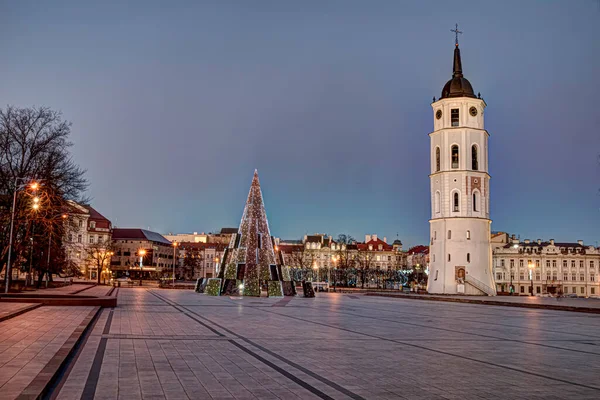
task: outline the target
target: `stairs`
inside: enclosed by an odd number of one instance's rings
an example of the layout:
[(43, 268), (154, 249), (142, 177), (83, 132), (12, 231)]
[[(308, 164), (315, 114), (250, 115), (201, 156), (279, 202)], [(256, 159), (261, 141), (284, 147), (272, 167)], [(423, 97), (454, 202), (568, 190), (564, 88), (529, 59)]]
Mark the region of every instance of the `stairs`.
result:
[(473, 277), (469, 275), (466, 275), (465, 279), (465, 283), (466, 283), (477, 289), (481, 291), (489, 296), (495, 296), (496, 294), (496, 290), (488, 286), (482, 282)]

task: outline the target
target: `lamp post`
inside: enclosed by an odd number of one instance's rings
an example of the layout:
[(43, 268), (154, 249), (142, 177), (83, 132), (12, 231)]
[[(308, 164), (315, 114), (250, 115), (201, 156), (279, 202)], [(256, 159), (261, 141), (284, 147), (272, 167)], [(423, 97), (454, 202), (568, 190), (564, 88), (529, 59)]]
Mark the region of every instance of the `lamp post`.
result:
[(173, 281), (172, 279), (173, 284), (173, 288), (175, 288), (175, 274), (176, 256), (176, 252), (178, 245), (177, 241), (173, 242)]
[[(15, 177), (14, 186), (15, 184), (15, 189), (13, 195), (13, 200), (11, 214), (11, 218), (9, 238), (8, 258), (7, 263), (7, 268), (5, 274), (5, 293), (8, 293), (10, 283), (11, 267), (12, 246), (13, 238), (14, 223), (16, 203), (17, 197), (17, 192), (21, 189), (25, 188), (28, 185), (19, 185), (19, 181), (24, 181), (29, 178)], [(34, 181), (28, 186), (35, 191), (39, 188), (39, 183)], [(33, 209), (36, 210), (39, 208), (39, 198), (36, 196), (34, 199)]]
[(143, 266), (143, 258), (146, 253), (146, 250), (144, 249), (140, 249), (138, 252), (138, 253), (140, 257), (140, 287), (142, 286), (142, 282)]
[[(316, 263), (317, 262), (313, 262), (313, 269), (316, 275), (316, 281), (318, 281), (318, 267)], [(314, 275), (313, 278), (314, 280)]]
[(533, 262), (529, 262), (528, 265), (530, 281), (530, 295), (533, 296), (533, 272), (534, 266)]

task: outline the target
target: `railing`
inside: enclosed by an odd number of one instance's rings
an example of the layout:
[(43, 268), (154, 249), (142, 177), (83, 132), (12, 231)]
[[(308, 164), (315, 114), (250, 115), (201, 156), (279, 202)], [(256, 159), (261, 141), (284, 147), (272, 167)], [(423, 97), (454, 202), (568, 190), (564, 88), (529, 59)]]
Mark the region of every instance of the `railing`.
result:
[(496, 294), (496, 290), (488, 286), (482, 282), (473, 277), (469, 275), (466, 275), (465, 280), (465, 282), (469, 284), (479, 290), (480, 290), (485, 293), (489, 296), (495, 296)]

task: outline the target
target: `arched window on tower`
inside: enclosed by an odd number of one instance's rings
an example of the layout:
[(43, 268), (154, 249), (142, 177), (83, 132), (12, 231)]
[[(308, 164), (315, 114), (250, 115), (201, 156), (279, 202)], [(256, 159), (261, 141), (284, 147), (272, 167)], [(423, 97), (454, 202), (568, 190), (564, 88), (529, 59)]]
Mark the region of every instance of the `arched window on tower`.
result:
[(454, 192), (453, 197), (453, 212), (459, 212), (459, 196), (458, 192)]
[(455, 169), (459, 168), (459, 149), (458, 145), (452, 145), (451, 150), (451, 156), (452, 164), (452, 168)]
[(470, 263), (470, 253), (467, 253), (467, 263)]
[(473, 193), (472, 198), (473, 206), (473, 210), (474, 212), (478, 212), (479, 210), (479, 193), (476, 189)]
[(440, 213), (440, 196), (441, 196), (439, 191), (436, 191), (435, 196), (435, 201), (434, 199), (435, 205), (435, 213), (438, 214)]
[(440, 148), (438, 147), (436, 147), (436, 172), (439, 172), (441, 168), (441, 159)]
[(478, 149), (476, 144), (472, 145), (472, 170), (478, 170)]

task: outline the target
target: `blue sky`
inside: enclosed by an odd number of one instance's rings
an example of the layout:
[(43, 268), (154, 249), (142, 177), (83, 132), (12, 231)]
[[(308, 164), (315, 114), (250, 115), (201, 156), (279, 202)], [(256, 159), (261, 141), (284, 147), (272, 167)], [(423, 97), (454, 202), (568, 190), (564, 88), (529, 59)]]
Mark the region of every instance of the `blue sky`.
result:
[(60, 110), (73, 124), (73, 158), (86, 170), (94, 206), (120, 227), (147, 227), (160, 232), (210, 231), (238, 225), (254, 169), (258, 168), (273, 236), (296, 238), (308, 232), (349, 233), (360, 239), (367, 232), (400, 239), (407, 245), (427, 243), (429, 211), (429, 133), (432, 128), (431, 98), (438, 97), (445, 82), (451, 77), (454, 23), (459, 24), (464, 74), (487, 101), (486, 126), (490, 133), (490, 156), (492, 229), (509, 231), (531, 239), (583, 240), (593, 245), (600, 237), (600, 145), (598, 105), (600, 58), (599, 5), (597, 1), (530, 2), (252, 1), (151, 2), (98, 2), (94, 5), (79, 1), (31, 2), (2, 2), (0, 16), (0, 105), (45, 105)]

